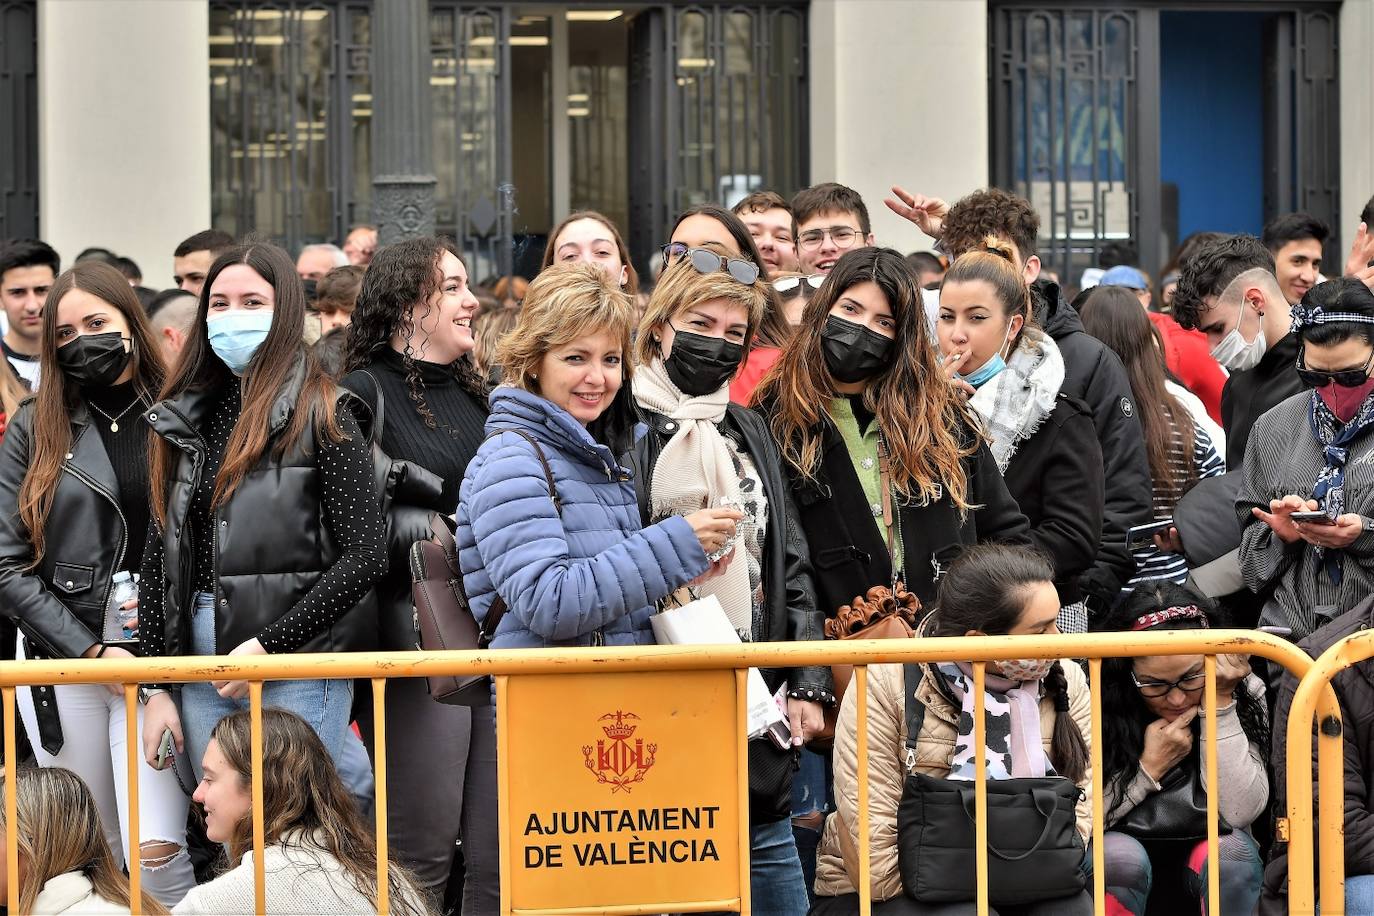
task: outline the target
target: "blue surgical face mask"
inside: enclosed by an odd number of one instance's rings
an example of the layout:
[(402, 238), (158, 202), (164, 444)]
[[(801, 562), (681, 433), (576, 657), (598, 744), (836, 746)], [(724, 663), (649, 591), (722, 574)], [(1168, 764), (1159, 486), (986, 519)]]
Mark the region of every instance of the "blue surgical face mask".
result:
[(241, 375), (269, 333), (273, 319), (273, 311), (259, 310), (231, 312), (208, 322), (208, 341), (213, 351), (235, 375)]
[(997, 352), (978, 369), (968, 375), (961, 375), (960, 378), (976, 389), (997, 375), (1007, 367), (1001, 351), (1006, 347), (1010, 332), (1010, 320), (1004, 335), (1004, 342)]

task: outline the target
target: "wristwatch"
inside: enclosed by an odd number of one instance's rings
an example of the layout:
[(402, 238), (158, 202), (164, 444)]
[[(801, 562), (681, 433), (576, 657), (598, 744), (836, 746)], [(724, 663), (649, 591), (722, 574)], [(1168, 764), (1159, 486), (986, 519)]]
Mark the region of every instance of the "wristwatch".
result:
[(160, 694), (168, 693), (167, 689), (159, 688), (147, 688), (140, 686), (138, 690), (139, 700), (141, 704), (146, 706), (151, 697)]

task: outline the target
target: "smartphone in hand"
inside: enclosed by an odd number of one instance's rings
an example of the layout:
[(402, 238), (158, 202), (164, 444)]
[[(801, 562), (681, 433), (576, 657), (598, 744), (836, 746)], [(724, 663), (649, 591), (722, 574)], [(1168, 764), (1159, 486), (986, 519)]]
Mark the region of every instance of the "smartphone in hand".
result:
[(170, 729), (166, 729), (163, 733), (156, 758), (156, 769), (163, 770), (170, 764), (174, 762), (175, 743), (173, 734)]
[(1336, 524), (1335, 520), (1330, 517), (1326, 512), (1318, 510), (1316, 511), (1307, 511), (1305, 510), (1292, 512), (1289, 517), (1291, 521), (1323, 526), (1330, 526)]

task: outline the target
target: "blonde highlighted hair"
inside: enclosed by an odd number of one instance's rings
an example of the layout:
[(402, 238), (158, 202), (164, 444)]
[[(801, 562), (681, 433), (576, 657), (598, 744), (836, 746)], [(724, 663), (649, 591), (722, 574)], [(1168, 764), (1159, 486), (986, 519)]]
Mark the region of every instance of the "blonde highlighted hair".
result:
[[(16, 780), (17, 822), (13, 830), (0, 829), (0, 838), (16, 834), (19, 853), (27, 865), (22, 876), (11, 874), (8, 879), (19, 883), (19, 913), (34, 913), (36, 900), (46, 883), (57, 876), (74, 872), (82, 873), (91, 883), (97, 896), (113, 905), (129, 908), (131, 904), (129, 880), (116, 865), (105, 837), (98, 809), (89, 788), (77, 775), (65, 768), (19, 769)], [(141, 895), (143, 913), (164, 916), (170, 912), (145, 890)], [(0, 799), (5, 795), (5, 776), (0, 772)], [(5, 827), (5, 806), (0, 803), (0, 828)], [(0, 843), (0, 855), (5, 844)]]
[[(663, 328), (689, 308), (710, 301), (724, 300), (744, 308), (747, 318), (747, 328), (744, 341), (746, 355), (763, 319), (768, 302), (767, 283), (761, 278), (749, 285), (742, 284), (722, 269), (708, 274), (700, 274), (684, 255), (663, 274), (654, 289), (640, 323), (634, 346), (635, 365), (645, 365), (660, 355), (659, 339)], [(719, 246), (707, 245), (713, 250)]]
[(942, 279), (941, 288), (952, 283), (984, 281), (991, 286), (1008, 320), (1019, 315), (1023, 319), (1022, 329), (1012, 341), (1010, 349), (1014, 351), (1026, 327), (1034, 327), (1034, 313), (1030, 289), (1016, 265), (1016, 249), (1013, 243), (994, 235), (987, 235), (980, 246), (965, 253), (954, 260)]
[(547, 352), (582, 338), (604, 332), (619, 341), (622, 356), (623, 384), (628, 386), (630, 375), (631, 339), (635, 316), (634, 300), (601, 268), (582, 262), (569, 262), (554, 265), (542, 271), (530, 285), (514, 329), (502, 337), (496, 351), (496, 360), (503, 370), (503, 383), (540, 394), (536, 375)]

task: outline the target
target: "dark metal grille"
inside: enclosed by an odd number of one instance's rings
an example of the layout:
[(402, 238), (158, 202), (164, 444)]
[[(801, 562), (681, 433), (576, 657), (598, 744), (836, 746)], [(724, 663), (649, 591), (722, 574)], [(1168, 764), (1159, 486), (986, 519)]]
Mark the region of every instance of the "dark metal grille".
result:
[[(730, 203), (752, 190), (769, 187), (788, 197), (808, 181), (807, 20), (805, 2), (671, 6), (639, 13), (631, 62), (632, 168), (636, 169), (631, 187), (632, 247), (640, 264), (666, 239), (674, 216), (689, 206), (711, 202)], [(667, 150), (666, 162), (645, 164)]]
[(341, 240), (350, 223), (367, 220), (370, 208), (369, 141), (370, 97), (368, 56), (370, 3), (366, 0), (320, 3), (291, 0), (267, 3), (247, 0), (215, 0), (210, 5), (212, 160), (212, 210), (217, 227), (236, 234), (256, 231), (294, 250), (306, 243)]
[(468, 261), (468, 272), (477, 279), (506, 273), (511, 270), (515, 189), (511, 179), (509, 9), (496, 5), (478, 6), (434, 0), (431, 10), (433, 132), (436, 176), (436, 230), (456, 238)]
[[(797, 0), (680, 4), (663, 0), (633, 13), (629, 72), (624, 84), (581, 83), (590, 75), (573, 70), (570, 86), (588, 94), (627, 94), (628, 130), (596, 138), (578, 136), (581, 149), (619, 143), (625, 152), (607, 151), (606, 162), (629, 165), (629, 188), (607, 197), (606, 206), (630, 214), (633, 250), (640, 265), (666, 234), (675, 213), (697, 202), (729, 200), (759, 186), (790, 195), (807, 182), (806, 1)], [(350, 225), (370, 220), (370, 0), (211, 0), (212, 208), (217, 226), (234, 233), (257, 231), (294, 249), (305, 243), (341, 239)], [(510, 272), (519, 212), (511, 165), (511, 118), (542, 115), (511, 110), (511, 31), (514, 3), (432, 0), (430, 17), (437, 230), (457, 238), (478, 278)], [(615, 176), (574, 170), (575, 187), (606, 190)]]
[[(1158, 264), (1157, 241), (1142, 237), (1142, 207), (1153, 198), (1141, 182), (1144, 175), (1158, 182), (1158, 134), (1142, 137), (1141, 124), (1158, 123), (1142, 116), (1140, 105), (1147, 99), (1157, 106), (1157, 93), (1142, 84), (1141, 57), (1142, 27), (1158, 21), (1153, 17), (1141, 17), (1138, 11), (1064, 7), (1012, 8), (995, 10), (992, 41), (993, 147), (995, 182), (1028, 198), (1041, 216), (1040, 257), (1067, 282), (1076, 280), (1083, 267), (1095, 265), (1099, 248), (1109, 241), (1135, 241), (1143, 264)], [(1154, 170), (1140, 157), (1153, 148)], [(1157, 55), (1157, 40), (1150, 51)]]
[(0, 2), (0, 125), (5, 125), (0, 137), (0, 239), (11, 237), (35, 237), (39, 234), (38, 213), (38, 197), (36, 33), (36, 4), (31, 0), (17, 2)]

